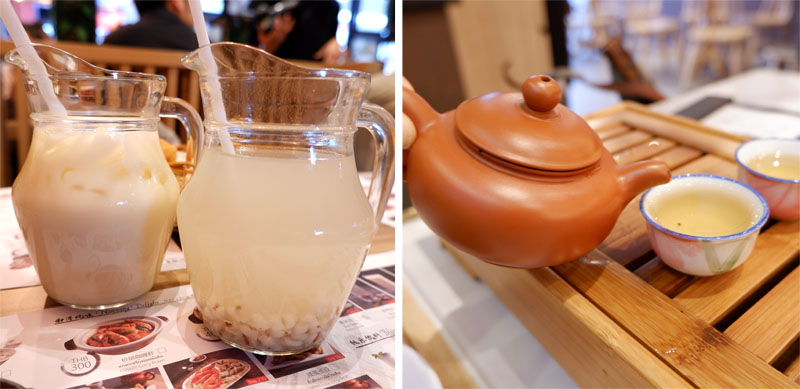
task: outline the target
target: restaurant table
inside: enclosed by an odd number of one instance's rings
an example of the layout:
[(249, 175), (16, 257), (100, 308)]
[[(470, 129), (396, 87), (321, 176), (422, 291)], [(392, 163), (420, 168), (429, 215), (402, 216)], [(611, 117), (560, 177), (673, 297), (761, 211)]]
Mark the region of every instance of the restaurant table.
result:
[[(27, 287), (0, 290), (0, 316), (4, 316), (26, 312), (35, 311), (60, 305), (49, 298), (41, 285)], [(371, 244), (369, 254), (374, 254), (393, 251), (395, 246), (395, 229), (391, 227), (381, 224)], [(187, 269), (159, 272), (152, 290), (158, 290), (190, 284)]]
[[(403, 225), (403, 272), (404, 338), (428, 361), (439, 376), (444, 387), (578, 387), (575, 383), (514, 315), (482, 282), (471, 277), (457, 261), (444, 249), (439, 240), (418, 216), (406, 220)], [(404, 369), (404, 377), (414, 373)]]
[[(445, 250), (440, 241), (419, 217), (411, 216), (404, 221), (403, 230), (404, 318), (404, 339), (422, 355), (439, 375), (444, 386), (499, 387), (578, 387), (575, 382), (507, 307), (480, 281), (474, 278)], [(758, 120), (781, 121), (800, 113), (800, 73), (766, 69), (756, 69), (705, 86), (647, 107), (655, 111), (674, 114), (708, 96), (729, 97), (747, 110), (765, 114)], [(756, 131), (752, 136), (775, 136), (769, 132)], [(716, 128), (736, 133), (738, 128)], [(721, 123), (726, 122), (724, 117), (714, 119)], [(453, 370), (467, 377), (460, 377)], [(770, 122), (761, 122), (766, 127)], [(731, 115), (743, 114), (735, 111)]]
[(757, 68), (717, 81), (710, 83), (687, 92), (647, 106), (654, 111), (665, 113), (675, 113), (704, 97), (711, 96), (727, 97), (744, 104), (769, 110), (777, 109), (800, 114), (800, 72), (765, 68)]
[(765, 68), (759, 68), (747, 71), (734, 76), (710, 83), (685, 93), (647, 106), (654, 111), (669, 114), (676, 114), (708, 97), (730, 98), (731, 102), (720, 107), (702, 118), (698, 118), (701, 123), (731, 133), (748, 137), (769, 137), (800, 138), (800, 72)]

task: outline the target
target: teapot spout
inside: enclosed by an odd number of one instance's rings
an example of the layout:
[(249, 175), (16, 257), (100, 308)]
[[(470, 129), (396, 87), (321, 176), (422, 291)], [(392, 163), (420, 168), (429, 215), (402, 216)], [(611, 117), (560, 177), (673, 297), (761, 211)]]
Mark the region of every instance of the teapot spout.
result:
[(415, 126), (418, 132), (424, 132), (428, 126), (440, 118), (442, 115), (431, 107), (429, 103), (417, 93), (407, 88), (403, 88), (403, 111), (411, 120)]
[(622, 190), (623, 206), (628, 203), (635, 197), (647, 189), (657, 185), (664, 184), (670, 181), (671, 175), (669, 168), (664, 162), (651, 160), (649, 161), (642, 161), (616, 167), (617, 179)]

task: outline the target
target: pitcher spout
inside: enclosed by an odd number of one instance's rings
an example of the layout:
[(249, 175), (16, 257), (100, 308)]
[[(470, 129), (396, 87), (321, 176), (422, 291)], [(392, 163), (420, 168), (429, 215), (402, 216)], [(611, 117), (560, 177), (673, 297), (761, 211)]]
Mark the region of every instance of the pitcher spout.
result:
[(664, 162), (651, 160), (649, 161), (642, 161), (616, 167), (617, 179), (622, 191), (623, 206), (628, 203), (635, 197), (647, 189), (657, 185), (665, 184), (671, 180), (671, 174), (669, 168)]
[(441, 117), (442, 115), (431, 107), (429, 103), (417, 93), (410, 89), (404, 87), (403, 94), (403, 112), (411, 119), (418, 132), (424, 132), (427, 127)]

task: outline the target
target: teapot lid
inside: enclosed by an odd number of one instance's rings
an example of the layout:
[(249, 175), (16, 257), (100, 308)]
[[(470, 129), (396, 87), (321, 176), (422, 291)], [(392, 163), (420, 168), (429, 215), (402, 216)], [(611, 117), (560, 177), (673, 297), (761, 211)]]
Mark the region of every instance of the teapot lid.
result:
[(562, 91), (553, 79), (544, 75), (529, 77), (522, 86), (522, 93), (492, 93), (465, 101), (456, 109), (455, 118), (458, 133), (473, 147), (493, 157), (518, 166), (540, 170), (562, 172), (580, 170), (595, 164), (602, 156), (603, 146), (595, 131), (579, 116), (559, 103)]

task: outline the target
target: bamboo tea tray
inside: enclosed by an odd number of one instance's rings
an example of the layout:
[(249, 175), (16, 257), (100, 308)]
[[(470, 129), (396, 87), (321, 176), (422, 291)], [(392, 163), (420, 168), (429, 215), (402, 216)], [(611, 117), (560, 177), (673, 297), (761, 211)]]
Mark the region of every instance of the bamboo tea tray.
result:
[[(800, 345), (800, 269), (797, 262), (800, 249), (800, 226), (798, 222), (768, 222), (761, 232), (752, 255), (741, 267), (726, 274), (705, 278), (688, 276), (666, 267), (651, 249), (646, 233), (646, 223), (639, 211), (640, 195), (627, 205), (611, 233), (599, 247), (580, 260), (558, 266), (531, 270), (510, 269), (487, 264), (444, 243), (446, 247), (467, 270), (488, 285), (580, 386), (588, 387), (800, 387)], [(688, 173), (709, 173), (735, 178), (738, 170), (733, 157), (736, 146), (746, 139), (714, 130), (691, 120), (655, 113), (638, 104), (627, 102), (585, 117), (620, 164), (646, 159), (662, 160), (670, 166), (674, 175)]]

